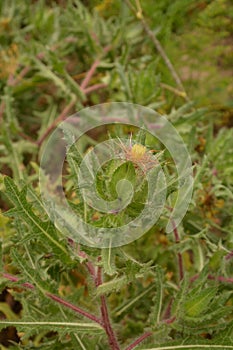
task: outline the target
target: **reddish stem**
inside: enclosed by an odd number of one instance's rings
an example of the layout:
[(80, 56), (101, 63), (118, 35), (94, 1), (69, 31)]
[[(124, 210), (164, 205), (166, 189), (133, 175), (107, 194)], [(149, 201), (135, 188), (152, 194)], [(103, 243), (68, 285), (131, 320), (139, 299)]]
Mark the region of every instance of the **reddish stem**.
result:
[(231, 260), (229, 259), (233, 258), (233, 251), (232, 251), (226, 255), (225, 258), (227, 260)]
[[(2, 273), (2, 276), (7, 279), (13, 282), (18, 282), (19, 280), (19, 278), (15, 276), (11, 275), (7, 273)], [(22, 283), (22, 286), (29, 289), (35, 289), (33, 285), (31, 283), (25, 282), (27, 283)]]
[(87, 94), (91, 93), (92, 92), (100, 89), (103, 88), (107, 87), (108, 86), (104, 83), (98, 83), (100, 84), (96, 84), (91, 86), (84, 89), (84, 93)]
[(68, 114), (75, 104), (76, 102), (76, 100), (72, 100), (63, 110), (60, 114), (54, 121), (46, 130), (42, 136), (38, 139), (36, 143), (39, 147), (40, 146), (49, 134), (56, 126), (57, 124), (66, 118)]
[(67, 307), (68, 308), (72, 310), (97, 323), (101, 325), (102, 327), (102, 321), (95, 316), (76, 306), (55, 295), (50, 293), (46, 293), (46, 296), (62, 305)]
[(173, 318), (167, 319), (164, 321), (166, 324), (170, 324), (174, 322), (176, 320), (176, 316), (171, 317)]
[[(177, 255), (178, 259), (179, 276), (180, 282), (184, 277), (184, 273), (183, 262), (182, 255), (179, 251)], [(179, 235), (178, 230), (174, 221), (173, 219), (172, 221), (173, 231), (175, 239), (175, 242), (178, 243), (180, 242), (180, 238)]]
[[(184, 271), (182, 255), (179, 251), (177, 255), (178, 259), (179, 276), (180, 282), (184, 277)], [(179, 233), (176, 225), (174, 220), (172, 219), (171, 219), (175, 241), (177, 243), (181, 242), (180, 241)], [(167, 205), (167, 209), (171, 212), (173, 211), (173, 208), (172, 208), (168, 206)]]
[[(109, 344), (111, 349), (114, 350), (120, 350), (120, 348), (116, 337), (112, 328), (109, 316), (106, 299), (105, 295), (103, 295), (100, 297), (101, 303), (101, 307), (102, 323), (108, 337)], [(102, 284), (102, 271), (100, 266), (99, 265), (97, 272), (96, 285), (98, 286)]]
[(14, 86), (18, 84), (26, 75), (31, 69), (32, 68), (27, 66), (22, 69), (22, 70), (14, 80), (13, 83)]
[[(120, 350), (117, 339), (112, 328), (109, 316), (106, 298), (103, 294), (100, 298), (101, 302), (101, 315), (102, 317), (101, 324), (104, 328), (108, 337), (109, 344), (112, 350)], [(97, 273), (93, 264), (89, 261), (88, 262), (89, 257), (88, 256), (85, 252), (81, 251), (80, 246), (78, 248), (78, 255), (83, 258), (88, 260), (85, 264), (97, 287), (103, 283), (102, 278), (102, 271), (101, 266), (97, 266)], [(102, 257), (98, 257), (98, 262), (100, 262)]]
[[(214, 280), (225, 283), (233, 283), (233, 278), (229, 278), (222, 276), (214, 276), (210, 274), (209, 274), (207, 278), (210, 280)], [(191, 277), (190, 281), (191, 283), (198, 279), (199, 275), (197, 274), (195, 275), (192, 277)]]
[(163, 319), (166, 320), (170, 318), (171, 314), (171, 309), (174, 299), (175, 298), (171, 298), (171, 300), (170, 300), (164, 313)]
[[(89, 83), (97, 68), (100, 62), (101, 58), (97, 58), (92, 65), (88, 71), (80, 86), (81, 89), (85, 90)], [(111, 48), (111, 46), (107, 46), (103, 49), (104, 53), (107, 53)]]
[(78, 246), (78, 254), (81, 258), (86, 259), (87, 259), (87, 262), (85, 264), (86, 267), (93, 280), (96, 282), (96, 270), (94, 266), (91, 262), (91, 261), (88, 260), (89, 257), (88, 256), (85, 252), (81, 251), (80, 246)]
[(95, 60), (91, 67), (87, 73), (80, 86), (81, 89), (85, 90), (85, 89), (89, 83), (96, 70), (96, 69), (98, 66), (100, 62), (100, 59)]
[(150, 332), (146, 332), (137, 339), (130, 345), (124, 350), (131, 350), (138, 346), (139, 344), (147, 338), (151, 336), (153, 334)]
[(179, 275), (180, 281), (183, 279), (184, 275), (183, 265), (182, 254), (180, 253), (178, 253), (178, 261), (179, 271)]
[[(49, 298), (64, 306), (89, 319), (103, 326), (102, 321), (94, 315), (80, 308), (69, 302), (68, 302), (61, 298), (55, 295), (50, 293), (46, 293), (45, 295)], [(2, 276), (7, 279), (13, 282), (18, 282), (19, 280), (19, 278), (15, 276), (11, 275), (7, 273), (2, 273)], [(26, 283), (28, 282), (20, 284), (24, 287), (30, 289), (35, 289), (35, 286), (30, 283)]]
[(208, 275), (208, 279), (212, 280), (216, 280), (220, 282), (233, 283), (233, 278), (229, 278), (222, 276), (218, 276), (216, 277), (212, 275)]
[(101, 309), (103, 328), (104, 326), (107, 336), (108, 336), (109, 344), (112, 350), (120, 350), (118, 343), (111, 325), (108, 313), (107, 305), (105, 296), (102, 296), (100, 297), (101, 301)]

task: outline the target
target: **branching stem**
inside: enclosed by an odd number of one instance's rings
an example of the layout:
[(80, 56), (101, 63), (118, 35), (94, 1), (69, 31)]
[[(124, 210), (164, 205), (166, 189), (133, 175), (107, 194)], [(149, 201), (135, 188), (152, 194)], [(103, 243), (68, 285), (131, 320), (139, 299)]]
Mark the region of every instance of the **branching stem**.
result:
[[(101, 307), (102, 323), (107, 334), (110, 347), (113, 350), (120, 350), (120, 348), (117, 339), (113, 330), (111, 324), (108, 311), (106, 298), (104, 294), (100, 297), (101, 303)], [(97, 277), (96, 281), (97, 285), (98, 286), (102, 284), (102, 270), (100, 266), (99, 265), (97, 272)]]
[(176, 83), (177, 87), (181, 90), (180, 92), (187, 102), (189, 99), (182, 83), (182, 82), (173, 65), (166, 53), (160, 42), (153, 31), (151, 31), (151, 30), (143, 16), (141, 6), (139, 0), (136, 1), (137, 6), (136, 10), (130, 1), (131, 0), (124, 0), (127, 5), (132, 11), (137, 19), (140, 20), (144, 30), (148, 36), (151, 40), (155, 47), (158, 52), (163, 59), (173, 78)]
[[(177, 254), (178, 262), (179, 276), (179, 280), (182, 281), (184, 277), (184, 271), (182, 255), (179, 251)], [(173, 231), (175, 239), (175, 242), (178, 243), (180, 242), (180, 239), (178, 230), (174, 221), (173, 219), (172, 221)]]
[(54, 121), (46, 130), (40, 138), (36, 142), (38, 146), (42, 146), (41, 145), (46, 138), (50, 133), (57, 125), (57, 124), (65, 119), (68, 115), (74, 106), (76, 102), (76, 98), (73, 98), (70, 102), (63, 110), (60, 114)]
[[(85, 95), (102, 88), (106, 88), (106, 84), (101, 83), (93, 85), (94, 86), (87, 87), (99, 64), (101, 58), (97, 58), (93, 63), (90, 68), (86, 73), (86, 75), (81, 84), (80, 87), (81, 92)], [(43, 143), (46, 138), (50, 133), (58, 124), (60, 122), (64, 120), (68, 115), (76, 104), (77, 100), (76, 96), (73, 96), (73, 97), (70, 102), (63, 110), (60, 114), (54, 121), (45, 131), (43, 134), (36, 143), (39, 147)], [(103, 48), (103, 52), (106, 53), (110, 50), (111, 46), (105, 46), (107, 47)]]
[(146, 332), (137, 339), (130, 345), (124, 350), (131, 350), (135, 348), (143, 341), (147, 338), (151, 336), (153, 334), (150, 332)]
[[(94, 315), (86, 311), (67, 301), (66, 301), (58, 296), (55, 295), (51, 293), (46, 293), (45, 295), (49, 298), (62, 305), (91, 320), (103, 326), (102, 321)], [(13, 282), (18, 282), (19, 280), (19, 278), (15, 276), (11, 275), (7, 273), (2, 273), (2, 276), (7, 279)], [(30, 289), (35, 289), (35, 286), (30, 283), (26, 282), (21, 284), (23, 288), (24, 287)]]

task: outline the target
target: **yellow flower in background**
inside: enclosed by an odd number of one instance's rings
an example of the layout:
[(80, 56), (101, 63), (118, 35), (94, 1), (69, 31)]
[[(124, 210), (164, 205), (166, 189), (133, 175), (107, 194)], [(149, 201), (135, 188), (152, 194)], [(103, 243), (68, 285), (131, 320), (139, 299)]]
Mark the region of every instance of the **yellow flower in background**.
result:
[(2, 79), (7, 78), (10, 74), (14, 74), (17, 68), (18, 64), (18, 57), (19, 53), (18, 46), (14, 43), (12, 43), (7, 49), (0, 51), (0, 79)]
[(103, 12), (111, 5), (112, 1), (113, 0), (103, 0), (105, 1), (101, 1), (101, 3), (95, 6), (95, 8), (99, 13)]

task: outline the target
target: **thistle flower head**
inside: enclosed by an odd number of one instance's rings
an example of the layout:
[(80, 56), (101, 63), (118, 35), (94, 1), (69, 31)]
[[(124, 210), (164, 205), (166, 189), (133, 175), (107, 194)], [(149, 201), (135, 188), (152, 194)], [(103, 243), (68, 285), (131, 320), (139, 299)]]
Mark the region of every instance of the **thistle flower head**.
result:
[(131, 154), (132, 158), (136, 160), (137, 161), (141, 160), (144, 156), (147, 150), (146, 147), (140, 144), (134, 144), (131, 150)]

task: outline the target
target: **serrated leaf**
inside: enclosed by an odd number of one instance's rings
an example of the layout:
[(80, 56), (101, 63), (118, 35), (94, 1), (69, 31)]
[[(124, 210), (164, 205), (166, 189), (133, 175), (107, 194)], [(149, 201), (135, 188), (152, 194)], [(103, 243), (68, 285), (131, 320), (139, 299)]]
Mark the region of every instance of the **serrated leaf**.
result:
[(103, 268), (105, 273), (111, 276), (117, 273), (116, 267), (115, 264), (115, 250), (112, 248), (103, 248), (101, 252)]
[(109, 294), (113, 292), (117, 292), (118, 291), (128, 283), (128, 280), (126, 276), (121, 276), (121, 277), (113, 279), (113, 280), (106, 282), (105, 282), (99, 286), (98, 286), (96, 294), (98, 296), (105, 294)]
[(217, 288), (212, 287), (208, 288), (207, 288), (196, 295), (192, 296), (187, 300), (185, 301), (184, 306), (185, 313), (189, 316), (193, 317), (197, 317), (198, 316), (206, 311), (210, 303), (215, 296), (217, 292)]
[(155, 285), (156, 289), (156, 293), (153, 299), (154, 306), (153, 306), (150, 317), (151, 321), (153, 325), (158, 325), (160, 321), (160, 317), (162, 308), (163, 290), (163, 285), (162, 276), (163, 276), (161, 267), (157, 266), (156, 270)]
[(121, 315), (133, 307), (134, 305), (135, 304), (147, 294), (155, 287), (153, 285), (148, 287), (143, 292), (139, 294), (134, 298), (132, 298), (128, 301), (114, 310), (116, 316), (120, 316)]
[(18, 189), (11, 178), (5, 176), (4, 182), (6, 189), (6, 194), (14, 204), (15, 208), (9, 210), (5, 215), (10, 216), (18, 217), (26, 223), (33, 232), (44, 237), (44, 239), (49, 241), (52, 249), (53, 247), (53, 253), (57, 255), (62, 260), (66, 262), (70, 260), (68, 253), (65, 247), (61, 242), (54, 226), (50, 221), (46, 222), (42, 221), (37, 215), (35, 215), (32, 209), (32, 205), (27, 202), (26, 196), (27, 190), (26, 185), (21, 192)]
[(176, 297), (172, 306), (172, 314), (175, 315), (177, 316), (175, 317), (179, 317), (182, 312), (182, 305), (185, 299), (187, 293), (189, 282), (188, 278), (184, 277), (180, 286), (180, 288), (177, 294), (176, 293)]
[(202, 314), (202, 312), (199, 317), (196, 316), (192, 317), (188, 316), (184, 316), (184, 321), (186, 322), (186, 326), (188, 324), (198, 324), (198, 326), (200, 329), (202, 325), (206, 326), (207, 323), (211, 323), (213, 326), (213, 324), (218, 322), (222, 317), (225, 317), (233, 312), (233, 307), (228, 306), (222, 307), (219, 306), (218, 308), (211, 312), (209, 310), (206, 314)]
[(16, 249), (12, 249), (11, 252), (12, 259), (15, 264), (21, 271), (26, 280), (26, 281), (30, 281), (33, 285), (37, 286), (40, 291), (44, 294), (49, 291), (51, 290), (51, 280), (49, 285), (46, 281), (42, 280), (37, 270), (32, 268), (28, 266), (28, 262), (20, 255), (17, 253)]

